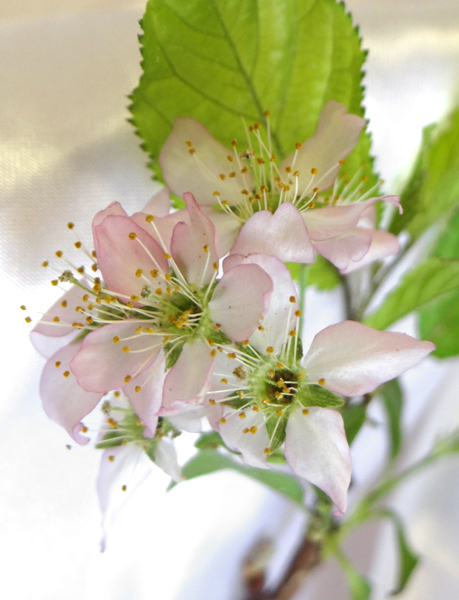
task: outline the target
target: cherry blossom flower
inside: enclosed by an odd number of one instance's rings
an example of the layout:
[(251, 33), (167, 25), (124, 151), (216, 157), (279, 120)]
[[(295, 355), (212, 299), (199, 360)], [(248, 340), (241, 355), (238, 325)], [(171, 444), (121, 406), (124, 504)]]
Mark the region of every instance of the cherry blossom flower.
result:
[[(245, 150), (240, 154), (236, 151), (237, 141), (233, 139), (231, 151), (215, 140), (204, 126), (196, 120), (184, 117), (176, 120), (173, 129), (160, 154), (159, 160), (165, 181), (172, 191), (180, 196), (189, 191), (193, 193), (202, 209), (217, 227), (222, 255), (228, 252), (245, 255), (258, 253), (274, 255), (283, 261), (309, 263), (314, 261), (314, 253), (319, 252), (340, 268), (345, 268), (351, 262), (360, 261), (370, 248), (372, 237), (368, 232), (353, 232), (363, 211), (380, 200), (396, 205), (401, 210), (397, 196), (369, 197), (376, 187), (365, 194), (361, 194), (361, 186), (356, 186), (355, 178), (342, 187), (337, 178), (338, 172), (346, 157), (356, 145), (365, 123), (364, 119), (348, 113), (345, 106), (335, 101), (329, 101), (323, 108), (315, 134), (303, 144), (297, 142), (295, 151), (288, 156), (277, 166), (272, 152), (268, 120), (268, 141), (263, 141), (258, 122), (250, 128), (261, 154), (257, 158), (251, 149)], [(326, 197), (320, 193), (334, 185), (333, 192)]]
[(344, 401), (337, 395), (356, 396), (365, 394), (413, 366), (434, 349), (433, 343), (419, 341), (405, 334), (376, 331), (360, 323), (346, 321), (328, 327), (316, 335), (304, 358), (298, 340), (298, 320), (301, 315), (294, 285), (285, 266), (276, 258), (253, 254), (249, 258), (233, 255), (225, 260), (224, 266), (234, 268), (234, 264), (259, 264), (272, 278), (274, 286), (269, 310), (256, 332), (242, 345), (222, 345), (223, 351), (216, 359), (215, 369), (206, 399), (213, 411), (210, 421), (230, 448), (240, 452), (247, 464), (265, 469), (267, 457), (285, 442), (284, 451), (287, 462), (294, 473), (319, 487), (329, 495), (341, 514), (346, 510), (346, 500), (351, 471), (351, 462), (341, 414), (336, 410)]

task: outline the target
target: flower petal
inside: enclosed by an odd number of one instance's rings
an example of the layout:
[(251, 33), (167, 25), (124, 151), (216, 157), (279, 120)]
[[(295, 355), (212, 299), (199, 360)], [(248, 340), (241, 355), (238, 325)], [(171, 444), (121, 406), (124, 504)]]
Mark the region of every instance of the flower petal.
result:
[(231, 214), (213, 208), (208, 206), (202, 206), (201, 209), (204, 214), (210, 219), (216, 228), (219, 248), (219, 256), (222, 257), (228, 253), (233, 245), (241, 227), (241, 220)]
[(112, 202), (108, 207), (96, 213), (93, 219), (92, 224), (92, 231), (94, 244), (97, 258), (99, 257), (99, 251), (98, 240), (96, 234), (96, 227), (102, 223), (106, 217), (111, 216), (128, 216), (121, 204), (118, 202)]
[(214, 364), (214, 358), (210, 354), (210, 350), (207, 343), (198, 340), (185, 344), (181, 353), (177, 361), (167, 374), (164, 386), (163, 405), (163, 409), (162, 413), (167, 414), (167, 411), (173, 412), (180, 408), (183, 403), (192, 403), (196, 404), (200, 402), (204, 396), (209, 385), (213, 370)]
[(398, 253), (400, 249), (400, 245), (397, 237), (394, 235), (385, 231), (373, 229), (366, 230), (366, 232), (371, 235), (371, 244), (369, 249), (362, 259), (355, 262), (355, 259), (346, 266), (348, 267), (341, 269), (341, 273), (348, 273), (375, 261), (381, 260), (389, 256), (392, 256)]
[(284, 452), (288, 464), (295, 473), (322, 489), (333, 501), (341, 514), (345, 513), (347, 501), (347, 491), (349, 486), (351, 473), (351, 458), (341, 414), (334, 410), (309, 406), (307, 414), (303, 414), (303, 409), (299, 407), (290, 414), (286, 429), (286, 436)]
[[(232, 411), (225, 414), (225, 422), (218, 425), (220, 435), (227, 446), (232, 449), (241, 452), (244, 460), (248, 465), (260, 468), (266, 468), (266, 462), (267, 456), (263, 451), (269, 447), (269, 436), (264, 421), (263, 413), (247, 410), (246, 416), (243, 420), (239, 417), (240, 411)], [(255, 428), (253, 433), (249, 432), (251, 428)]]
[(171, 207), (171, 196), (170, 198), (171, 190), (167, 187), (162, 189), (153, 196), (144, 206), (141, 211), (141, 212), (145, 214), (149, 214), (153, 215), (157, 217), (164, 217), (169, 214)]
[[(364, 119), (349, 113), (344, 105), (334, 100), (329, 100), (322, 109), (315, 134), (303, 143), (301, 148), (297, 153), (297, 158), (293, 164), (295, 153), (290, 155), (280, 164), (280, 172), (285, 174), (285, 169), (289, 167), (300, 172), (299, 179), (300, 194), (307, 190), (307, 193), (317, 186), (321, 191), (329, 188), (335, 180), (340, 168), (339, 161), (344, 159), (354, 148), (366, 123)], [(313, 179), (310, 172), (313, 168), (317, 169), (318, 173)]]
[(170, 253), (171, 241), (174, 228), (180, 222), (184, 222), (189, 224), (190, 220), (188, 211), (186, 209), (182, 209), (171, 213), (164, 217), (155, 217), (154, 221), (154, 225), (146, 220), (147, 214), (141, 212), (133, 214), (131, 218), (138, 225), (148, 233), (164, 250), (164, 246), (169, 254)]
[(334, 392), (349, 396), (361, 395), (372, 391), (381, 384), (396, 377), (417, 363), (436, 348), (433, 343), (425, 341), (419, 341), (405, 334), (399, 333), (378, 331), (357, 322), (345, 321), (326, 328), (316, 335), (303, 362), (310, 383), (318, 383), (320, 379), (325, 379), (324, 387)]
[(90, 440), (79, 433), (82, 429), (81, 420), (94, 409), (104, 393), (91, 393), (86, 391), (79, 386), (75, 377), (69, 368), (69, 363), (81, 348), (81, 342), (73, 342), (60, 349), (47, 361), (42, 374), (40, 384), (40, 392), (45, 412), (50, 418), (63, 427), (78, 444), (85, 444)]
[(267, 312), (269, 305), (269, 300), (273, 285), (271, 278), (262, 268), (254, 264), (241, 264), (227, 271), (219, 281), (214, 291), (212, 299), (209, 303), (210, 316), (214, 323), (221, 325), (221, 330), (229, 336), (233, 341), (240, 342), (249, 338), (259, 324), (260, 316)]
[(211, 282), (215, 274), (214, 263), (218, 263), (219, 258), (215, 228), (211, 221), (201, 212), (192, 193), (185, 193), (183, 197), (186, 203), (190, 220), (190, 224), (182, 222), (177, 224), (174, 229), (171, 242), (171, 253), (176, 264), (187, 281), (200, 287)]
[(279, 207), (274, 214), (266, 210), (259, 211), (250, 217), (242, 227), (230, 252), (245, 255), (255, 253), (273, 255), (285, 262), (291, 262), (310, 263), (314, 262), (314, 253), (305, 223), (298, 209), (289, 202), (285, 202)]
[[(228, 160), (228, 155), (233, 156), (232, 152), (218, 142), (200, 122), (188, 117), (179, 117), (175, 122), (171, 133), (167, 139), (159, 155), (159, 161), (164, 179), (167, 184), (176, 195), (181, 196), (186, 192), (192, 192), (200, 204), (212, 206), (217, 203), (213, 193), (218, 190), (226, 200), (232, 199), (231, 204), (235, 204), (241, 198), (241, 190), (252, 188), (252, 179), (249, 173), (242, 175), (236, 167), (234, 162)], [(228, 177), (233, 171), (236, 176)]]
[(363, 212), (369, 207), (379, 201), (385, 201), (399, 208), (401, 213), (400, 198), (397, 196), (385, 196), (374, 198), (348, 205), (330, 206), (322, 208), (308, 210), (303, 213), (303, 217), (305, 221), (310, 238), (315, 241), (322, 241), (342, 235), (356, 228), (359, 220)]
[[(95, 237), (99, 249), (98, 254), (98, 264), (105, 283), (111, 291), (121, 296), (125, 301), (133, 295), (140, 296), (142, 289), (146, 282), (142, 277), (137, 277), (136, 273), (139, 269), (150, 279), (150, 270), (157, 269), (167, 272), (169, 268), (163, 252), (158, 243), (129, 217), (117, 216), (107, 216), (101, 224), (95, 227)], [(158, 287), (159, 283), (151, 281), (152, 287)], [(135, 240), (128, 237), (132, 233), (136, 234)]]
[[(84, 339), (81, 349), (71, 362), (70, 369), (75, 375), (80, 386), (87, 391), (96, 392), (105, 392), (123, 387), (126, 383), (125, 378), (128, 376), (134, 379), (147, 368), (150, 362), (155, 359), (161, 348), (163, 340), (162, 336), (134, 333), (141, 323), (136, 319), (130, 319), (118, 323), (108, 324), (88, 334)], [(119, 343), (114, 343), (114, 339), (119, 339)], [(128, 347), (130, 351), (122, 350)]]
[(371, 244), (372, 238), (368, 230), (360, 229), (356, 229), (348, 234), (324, 241), (314, 243), (314, 249), (338, 268), (344, 270), (351, 264), (362, 260), (368, 252)]
[(178, 463), (177, 453), (172, 441), (166, 438), (159, 439), (155, 450), (154, 451), (154, 463), (160, 468), (176, 482), (180, 482), (182, 479), (181, 469)]
[(151, 360), (149, 366), (136, 377), (130, 381), (127, 385), (123, 385), (123, 392), (127, 396), (132, 407), (135, 412), (146, 426), (153, 432), (156, 430), (158, 415), (162, 403), (163, 389), (164, 382), (166, 375), (164, 367), (164, 356), (162, 351), (158, 356)]

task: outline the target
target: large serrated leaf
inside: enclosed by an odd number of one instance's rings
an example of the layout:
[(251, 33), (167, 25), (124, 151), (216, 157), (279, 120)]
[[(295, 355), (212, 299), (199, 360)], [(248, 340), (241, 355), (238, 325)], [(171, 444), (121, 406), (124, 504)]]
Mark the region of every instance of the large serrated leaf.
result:
[[(288, 475), (274, 471), (242, 466), (237, 464), (230, 459), (212, 450), (208, 449), (201, 451), (195, 456), (183, 467), (182, 473), (186, 480), (191, 479), (223, 470), (232, 470), (257, 481), (284, 495), (304, 509), (303, 499), (304, 495), (304, 491), (296, 480)], [(169, 487), (174, 487), (174, 483)]]
[[(270, 121), (274, 152), (281, 158), (293, 151), (296, 142), (305, 140), (314, 133), (322, 107), (331, 98), (344, 103), (352, 113), (363, 116), (362, 67), (366, 54), (361, 48), (361, 41), (343, 4), (331, 0), (188, 0), (149, 0), (141, 25), (145, 35), (141, 36), (143, 76), (131, 97), (132, 122), (151, 158), (151, 165), (156, 175), (160, 177), (157, 158), (177, 116), (191, 116), (203, 122), (215, 137), (225, 144), (232, 138), (246, 139), (241, 116), (249, 122), (264, 121), (264, 111), (269, 109), (272, 115)], [(360, 178), (367, 177), (366, 188), (370, 188), (377, 182), (370, 153), (371, 140), (366, 132), (347, 160), (345, 171), (349, 178), (360, 170)]]
[(371, 315), (366, 318), (364, 322), (371, 327), (382, 330), (411, 313), (425, 307), (430, 303), (439, 299), (454, 291), (459, 291), (459, 260), (449, 260), (433, 257), (419, 265), (404, 276), (399, 286), (388, 296), (380, 307)]

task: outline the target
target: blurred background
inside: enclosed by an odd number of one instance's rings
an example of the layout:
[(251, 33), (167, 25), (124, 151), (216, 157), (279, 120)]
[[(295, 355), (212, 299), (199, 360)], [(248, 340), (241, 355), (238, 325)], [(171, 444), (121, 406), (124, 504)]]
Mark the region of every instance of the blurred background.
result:
[[(288, 501), (235, 474), (224, 473), (183, 484), (166, 495), (168, 479), (157, 469), (129, 500), (110, 532), (106, 553), (99, 554), (100, 520), (94, 483), (100, 454), (89, 447), (66, 450), (67, 434), (43, 415), (38, 390), (42, 360), (30, 345), (20, 306), (45, 311), (58, 294), (49, 284), (50, 274), (40, 267), (57, 250), (70, 250), (75, 240), (65, 225), (72, 220), (80, 239), (90, 242), (90, 222), (94, 213), (116, 199), (130, 211), (138, 210), (156, 190), (132, 127), (126, 122), (128, 95), (136, 85), (141, 72), (137, 36), (145, 3), (137, 0), (2, 0), (0, 7), (0, 177), (1, 197), (0, 252), (4, 314), (2, 354), (2, 399), (0, 406), (0, 560), (5, 597), (21, 600), (122, 600), (126, 599), (197, 600), (238, 600), (242, 599), (241, 562), (260, 537), (273, 538), (275, 546), (269, 580), (276, 581), (304, 529), (304, 517)], [(387, 191), (396, 192), (413, 159), (425, 125), (441, 117), (455, 100), (459, 78), (459, 0), (349, 0), (346, 4), (360, 28), (364, 46), (370, 50), (365, 80), (367, 113), (374, 142), (373, 152)], [(459, 597), (459, 482), (459, 458), (450, 458), (406, 483), (390, 501), (406, 521), (409, 538), (424, 560), (401, 599), (424, 600)], [(431, 358), (402, 378), (408, 395), (403, 419), (408, 433), (402, 465), (427, 453), (435, 439), (459, 425), (459, 362), (455, 358), (441, 363)], [(396, 578), (392, 527), (370, 526), (359, 531), (345, 544), (348, 555), (374, 584), (374, 599), (384, 599), (393, 587)], [(353, 449), (356, 483), (364, 485), (377, 477), (386, 449), (382, 410), (376, 401), (371, 407), (372, 423), (361, 431)], [(336, 565), (329, 562), (313, 573), (295, 600), (346, 600), (345, 581)], [(308, 313), (316, 315), (306, 332), (308, 340), (321, 328), (341, 318), (335, 306), (339, 296), (310, 292), (307, 299)], [(412, 321), (397, 324), (396, 330), (415, 333)]]

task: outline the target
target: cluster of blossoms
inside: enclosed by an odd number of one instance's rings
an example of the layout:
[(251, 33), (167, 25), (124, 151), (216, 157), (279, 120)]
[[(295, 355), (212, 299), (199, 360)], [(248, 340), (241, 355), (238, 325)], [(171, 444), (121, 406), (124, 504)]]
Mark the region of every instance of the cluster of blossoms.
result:
[[(277, 165), (268, 136), (264, 142), (258, 123), (249, 128), (257, 153), (250, 147), (240, 152), (234, 139), (229, 150), (214, 139), (202, 124), (190, 118), (178, 118), (159, 158), (167, 188), (158, 193), (142, 211), (129, 217), (119, 203), (114, 203), (93, 217), (94, 271), (100, 270), (100, 278), (71, 266), (58, 279), (72, 284), (65, 294), (35, 326), (30, 337), (37, 347), (43, 347), (43, 339), (57, 343), (47, 362), (40, 383), (45, 412), (82, 445), (88, 441), (82, 420), (101, 403), (105, 419), (97, 444), (105, 452), (100, 478), (101, 505), (106, 504), (107, 490), (115, 479), (107, 471), (127, 451), (144, 452), (177, 481), (181, 478), (172, 440), (181, 430), (196, 431), (205, 423), (219, 433), (228, 450), (239, 454), (245, 463), (260, 468), (271, 468), (270, 455), (282, 451), (290, 471), (327, 492), (340, 513), (344, 513), (352, 466), (340, 408), (344, 397), (364, 395), (417, 363), (435, 347), (429, 342), (420, 342), (404, 334), (377, 331), (351, 320), (332, 325), (317, 334), (307, 352), (303, 353), (300, 326), (302, 314), (297, 289), (284, 262), (312, 263), (317, 251), (344, 273), (398, 252), (397, 238), (374, 227), (374, 203), (387, 201), (400, 209), (399, 197), (362, 194), (360, 185), (338, 180), (340, 166), (357, 142), (365, 122), (332, 100), (324, 106), (315, 135)], [(184, 199), (185, 208), (171, 212), (171, 192)]]

